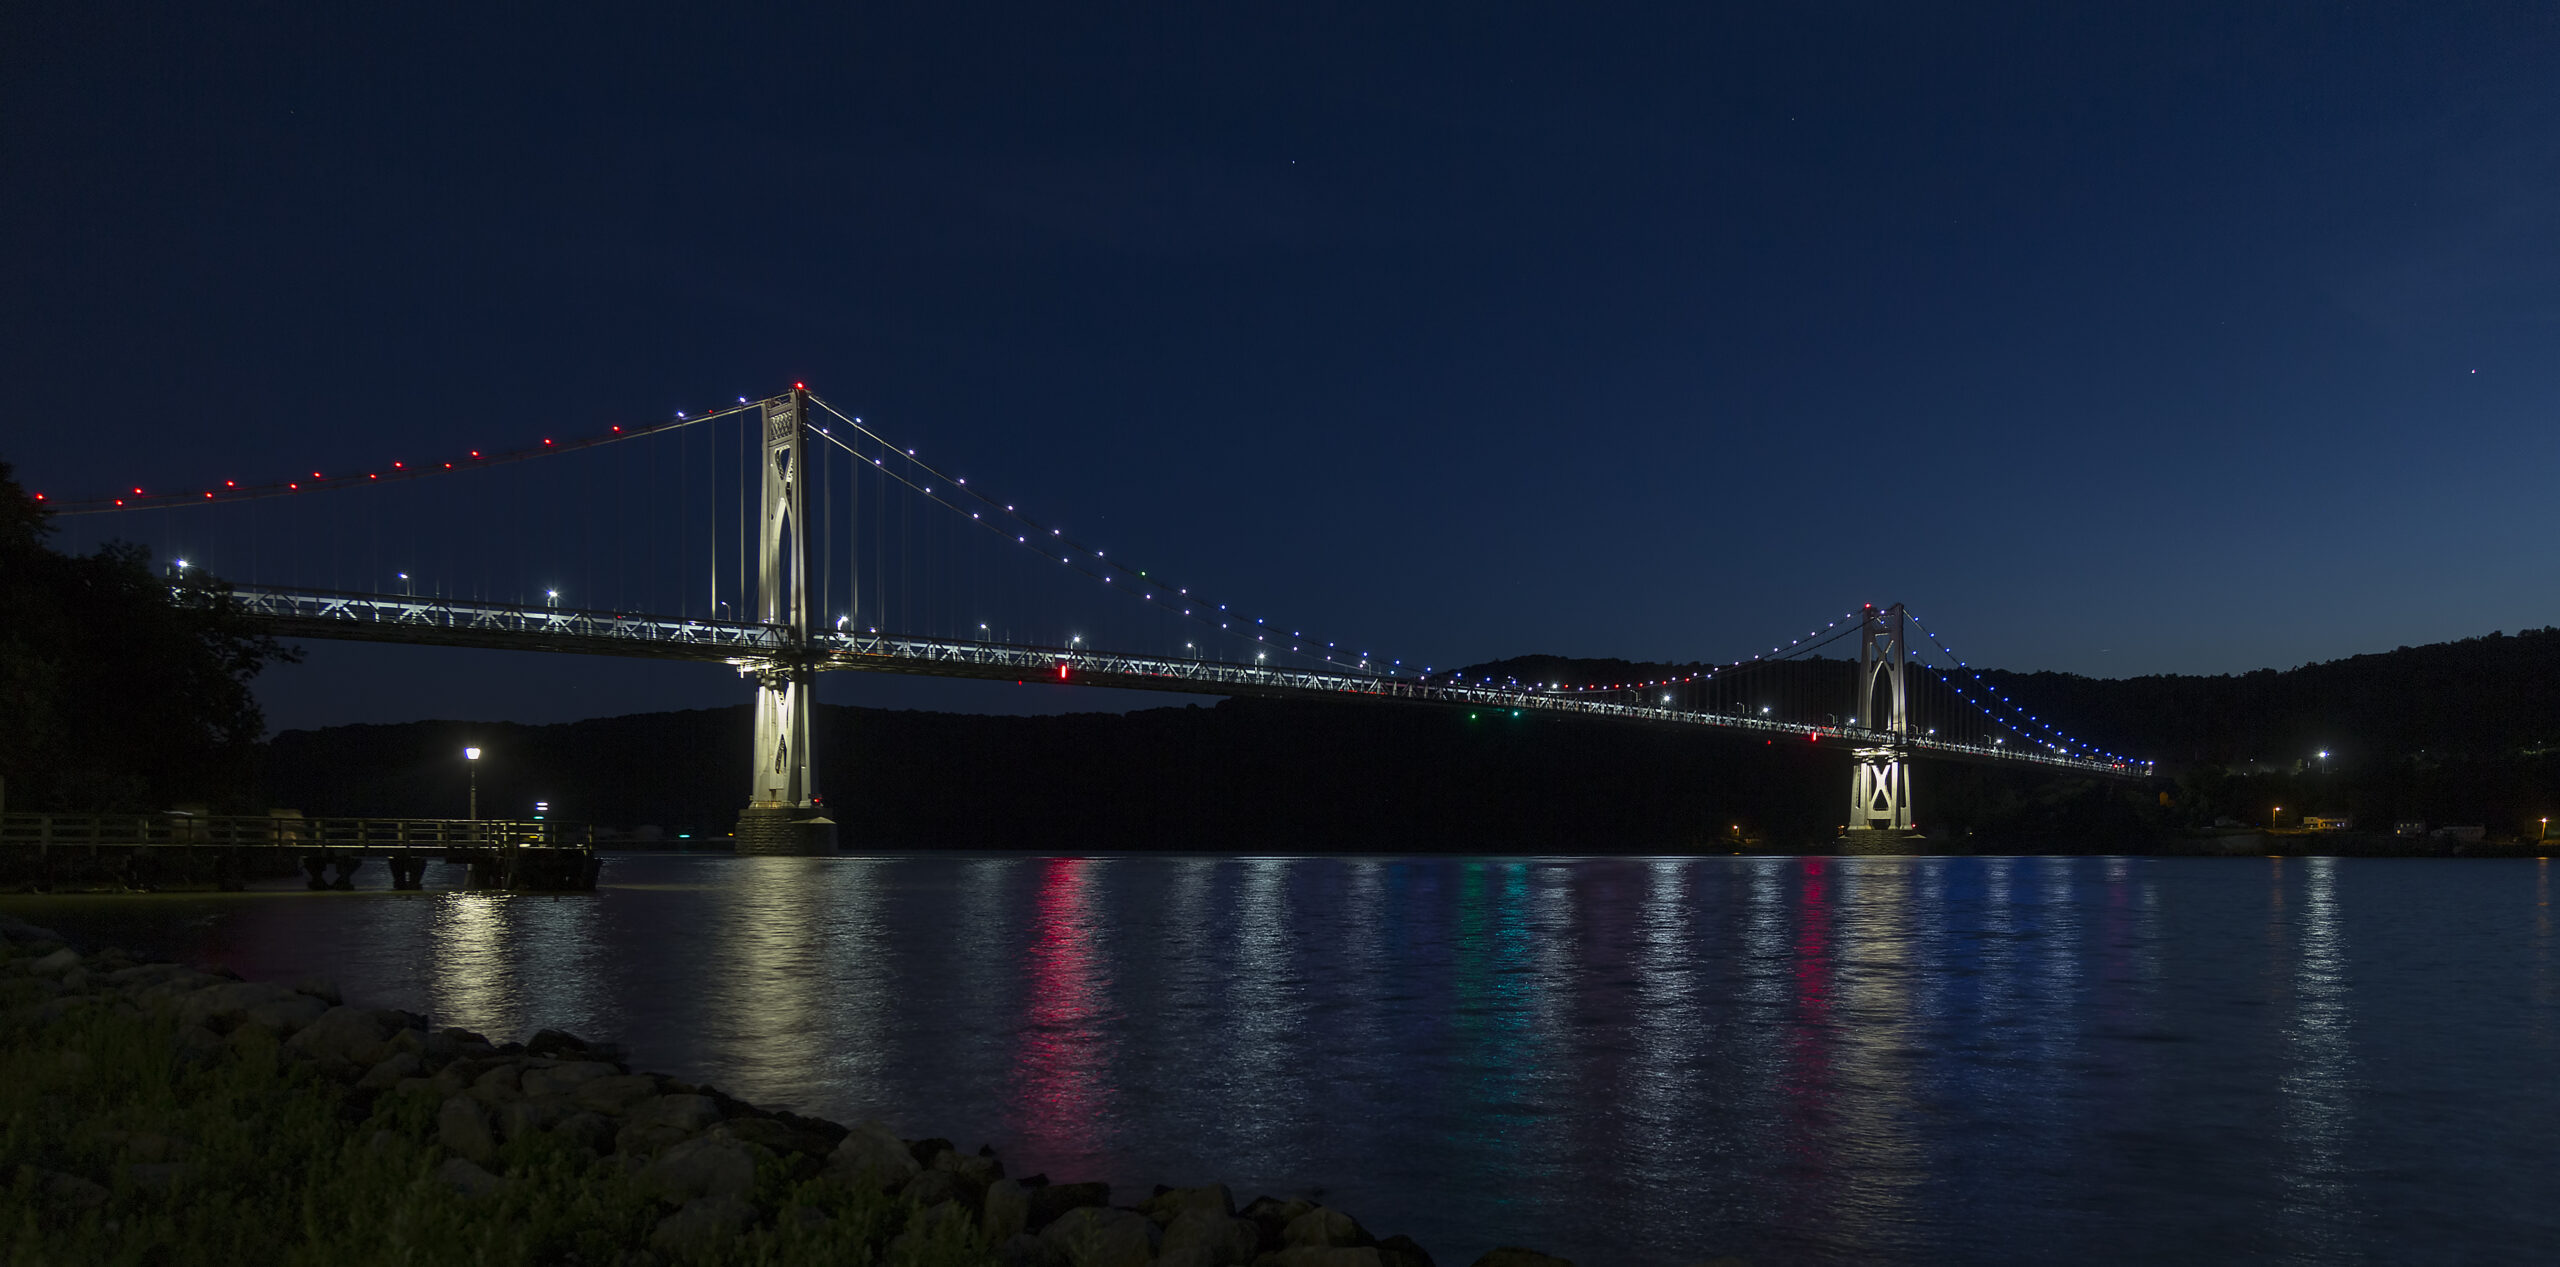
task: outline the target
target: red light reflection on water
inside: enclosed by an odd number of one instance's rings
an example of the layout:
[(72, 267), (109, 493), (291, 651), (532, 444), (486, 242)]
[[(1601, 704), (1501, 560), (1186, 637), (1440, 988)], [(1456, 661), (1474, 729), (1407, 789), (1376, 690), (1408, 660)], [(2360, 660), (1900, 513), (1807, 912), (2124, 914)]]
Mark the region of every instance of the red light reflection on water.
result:
[(1833, 997), (1829, 887), (1826, 860), (1810, 856), (1802, 861), (1793, 967), (1794, 1007), (1786, 1029), (1781, 1087), (1786, 1125), (1785, 1146), (1790, 1158), (1787, 1205), (1808, 1214), (1827, 1203), (1829, 1184), (1835, 1172), (1834, 1090), (1831, 1016)]
[(1026, 1152), (1055, 1164), (1096, 1163), (1102, 1146), (1099, 1125), (1110, 1105), (1108, 1021), (1110, 1009), (1107, 968), (1095, 943), (1100, 918), (1095, 906), (1093, 863), (1090, 859), (1044, 859), (1025, 966), (1027, 988), (1014, 1083), (1017, 1090), (1010, 1117)]

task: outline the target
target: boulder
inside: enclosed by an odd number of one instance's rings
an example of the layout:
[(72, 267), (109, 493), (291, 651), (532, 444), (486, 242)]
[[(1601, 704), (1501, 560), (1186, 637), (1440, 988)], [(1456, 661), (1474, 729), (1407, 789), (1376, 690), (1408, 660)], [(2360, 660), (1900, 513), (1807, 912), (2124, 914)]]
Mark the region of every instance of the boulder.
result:
[(504, 1101), (490, 1110), (489, 1117), (494, 1131), (501, 1140), (513, 1140), (523, 1136), (545, 1131), (564, 1115), (557, 1101), (529, 1100)]
[(284, 987), (265, 983), (225, 981), (195, 989), (179, 1003), (178, 1020), (183, 1025), (200, 1025), (220, 1032), (238, 1024), (252, 1008), (297, 1000), (325, 1011), (327, 1006)]
[(1084, 1206), (1066, 1211), (1039, 1232), (1039, 1239), (1079, 1267), (1147, 1267), (1155, 1252), (1160, 1231), (1148, 1218), (1133, 1211), (1099, 1206)]
[(923, 1167), (931, 1168), (939, 1154), (955, 1151), (956, 1147), (949, 1139), (928, 1138), (916, 1141), (908, 1145), (911, 1156)]
[(374, 1009), (339, 1006), (330, 1008), (299, 1029), (285, 1045), (288, 1050), (314, 1059), (369, 1067), (383, 1059), (385, 1042), (390, 1036), (392, 1029)]
[(1024, 1188), (1017, 1182), (1010, 1179), (1001, 1179), (989, 1184), (980, 1206), (980, 1224), (988, 1243), (1000, 1244), (1025, 1231), (1030, 1205)]
[(1351, 1216), (1329, 1207), (1318, 1206), (1286, 1223), (1282, 1232), (1283, 1247), (1357, 1247), (1374, 1245), (1375, 1241)]
[(642, 1191), (671, 1205), (680, 1205), (700, 1197), (725, 1195), (745, 1198), (754, 1188), (758, 1163), (773, 1156), (763, 1148), (718, 1134), (705, 1134), (670, 1145), (635, 1176)]
[(27, 970), (42, 975), (62, 973), (80, 966), (81, 960), (79, 955), (67, 946), (27, 963)]
[(879, 1122), (869, 1120), (853, 1128), (835, 1148), (827, 1161), (826, 1174), (847, 1185), (890, 1191), (900, 1188), (923, 1169), (902, 1141)]
[(527, 1068), (520, 1077), (519, 1084), (523, 1094), (529, 1097), (566, 1097), (580, 1085), (593, 1079), (620, 1074), (618, 1067), (609, 1063), (589, 1061), (576, 1061), (547, 1067)]
[(1260, 1230), (1255, 1222), (1203, 1205), (1182, 1210), (1165, 1228), (1161, 1248), (1167, 1256), (1176, 1251), (1197, 1252), (1210, 1267), (1231, 1267), (1252, 1262), (1260, 1246)]
[(487, 1110), (476, 1101), (466, 1096), (455, 1095), (447, 1098), (440, 1109), (437, 1120), (437, 1140), (446, 1149), (459, 1156), (485, 1165), (496, 1161), (497, 1142)]
[(1029, 1210), (1026, 1227), (1035, 1233), (1042, 1233), (1054, 1221), (1074, 1209), (1107, 1206), (1109, 1202), (1109, 1184), (1101, 1182), (1025, 1186)]
[(657, 1095), (659, 1091), (657, 1078), (641, 1074), (617, 1074), (590, 1079), (579, 1083), (570, 1096), (570, 1101), (579, 1108), (598, 1113), (616, 1115), (626, 1113), (638, 1104)]
[(952, 1171), (936, 1168), (921, 1171), (898, 1190), (900, 1199), (924, 1208), (930, 1208), (946, 1202), (955, 1202), (965, 1209), (975, 1210), (983, 1203), (983, 1189), (975, 1188), (965, 1179)]
[(824, 1137), (801, 1130), (776, 1119), (761, 1117), (734, 1117), (709, 1129), (758, 1145), (780, 1156), (800, 1155), (822, 1160), (829, 1156), (832, 1146)]
[(521, 1079), (526, 1070), (522, 1064), (511, 1061), (503, 1061), (485, 1069), (472, 1080), (468, 1093), (471, 1097), (485, 1104), (494, 1104), (521, 1096)]
[(315, 1021), (331, 1007), (323, 1000), (299, 993), (293, 993), (287, 997), (255, 1005), (244, 1010), (239, 1024), (257, 1026), (271, 1031), (280, 1037), (291, 1035)]
[(1263, 1253), (1253, 1260), (1254, 1267), (1382, 1267), (1383, 1259), (1375, 1247), (1339, 1247), (1297, 1246)]
[(1472, 1267), (1575, 1267), (1570, 1260), (1519, 1247), (1498, 1247), (1487, 1252), (1476, 1260)]
[(467, 1196), (476, 1197), (490, 1195), (505, 1185), (501, 1178), (465, 1157), (456, 1156), (445, 1159), (435, 1172), (436, 1180)]
[(995, 1244), (993, 1252), (996, 1263), (1001, 1267), (1064, 1267), (1065, 1257), (1029, 1233), (1017, 1233)]
[(327, 978), (309, 977), (297, 983), (294, 988), (296, 992), (319, 999), (333, 1007), (343, 1003), (343, 995), (336, 982)]
[(406, 1052), (395, 1052), (388, 1057), (375, 1064), (360, 1077), (356, 1085), (362, 1090), (385, 1090), (397, 1086), (402, 1080), (418, 1076), (422, 1071), (424, 1065), (416, 1055)]
[(1315, 1203), (1301, 1199), (1283, 1201), (1262, 1195), (1249, 1202), (1239, 1213), (1257, 1224), (1261, 1246), (1266, 1249), (1278, 1249), (1284, 1246), (1283, 1232), (1290, 1222), (1315, 1208)]
[(696, 1094), (668, 1094), (639, 1102), (630, 1109), (616, 1139), (616, 1150), (648, 1156), (696, 1134), (719, 1121), (718, 1109), (710, 1098)]
[(1209, 1209), (1222, 1218), (1233, 1216), (1235, 1212), (1230, 1191), (1224, 1184), (1212, 1184), (1199, 1187), (1163, 1189), (1138, 1207), (1161, 1224), (1169, 1224), (1182, 1214), (1193, 1209)]
[(552, 1128), (553, 1136), (590, 1153), (605, 1153), (613, 1149), (619, 1127), (612, 1119), (593, 1112), (573, 1112)]
[(1436, 1267), (1430, 1255), (1409, 1236), (1399, 1234), (1382, 1239), (1378, 1245), (1382, 1267)]
[(1003, 1176), (1003, 1169), (998, 1159), (986, 1154), (964, 1154), (953, 1150), (940, 1153), (930, 1164), (932, 1168), (949, 1171), (960, 1176), (973, 1187), (981, 1190)]
[(709, 1195), (688, 1200), (681, 1208), (659, 1221), (650, 1235), (650, 1249), (677, 1261), (707, 1256), (736, 1238), (755, 1222), (756, 1210), (744, 1197), (736, 1195)]

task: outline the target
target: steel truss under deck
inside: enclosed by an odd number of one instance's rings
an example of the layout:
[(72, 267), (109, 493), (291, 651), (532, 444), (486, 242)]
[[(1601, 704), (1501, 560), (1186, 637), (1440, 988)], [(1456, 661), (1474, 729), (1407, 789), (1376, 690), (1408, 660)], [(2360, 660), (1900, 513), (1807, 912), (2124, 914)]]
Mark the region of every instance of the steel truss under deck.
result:
[[(1196, 694), (1421, 702), (1693, 726), (1928, 754), (1944, 759), (2048, 767), (2104, 776), (2144, 777), (2145, 772), (2130, 765), (1854, 726), (1812, 725), (1765, 718), (1612, 702), (1570, 693), (1471, 687), (1349, 670), (1277, 667), (1204, 659), (1150, 657), (1089, 649), (915, 637), (865, 632), (813, 632), (801, 656), (794, 656), (787, 626), (669, 618), (629, 613), (304, 589), (234, 588), (227, 600), (279, 636), (725, 662), (749, 669), (804, 657), (811, 668), (994, 680), (1039, 681)], [(183, 587), (172, 590), (180, 602), (209, 602), (207, 591)]]

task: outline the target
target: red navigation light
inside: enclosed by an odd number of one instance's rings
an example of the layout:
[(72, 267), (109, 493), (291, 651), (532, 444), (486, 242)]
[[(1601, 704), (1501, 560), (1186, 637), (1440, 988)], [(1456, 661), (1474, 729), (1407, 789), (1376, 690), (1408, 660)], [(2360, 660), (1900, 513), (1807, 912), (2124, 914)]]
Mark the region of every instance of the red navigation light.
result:
[(368, 479), (378, 479), (378, 474), (374, 473), (368, 473)]
[(323, 478), (322, 473), (316, 471), (312, 473), (311, 478), (317, 480)]
[(794, 386), (795, 390), (805, 390), (805, 382), (795, 382)]
[(226, 480), (226, 488), (236, 488), (236, 481)]
[(1809, 742), (1818, 742), (1820, 736), (1818, 733), (1808, 734)]
[(209, 491), (204, 494), (207, 499), (212, 499), (216, 495), (212, 492)]
[(476, 459), (480, 457), (481, 455), (479, 451), (473, 450), (470, 454), (471, 457)]
[(298, 483), (289, 483), (288, 487), (289, 490), (298, 491)]
[(138, 487), (133, 490), (134, 495), (139, 496), (143, 495), (143, 490)]
[(550, 438), (544, 438), (543, 442), (545, 446), (550, 446), (554, 443)]
[(38, 493), (33, 495), (34, 500), (41, 501), (46, 499), (44, 494)]
[(122, 499), (116, 499), (114, 503), (117, 506), (121, 506), (125, 504)]
[(1068, 679), (1068, 666), (1062, 662), (1058, 667), (1058, 675), (1060, 680), (1064, 681)]
[(405, 469), (405, 464), (396, 460), (394, 464), (395, 469)]
[(615, 426), (611, 428), (613, 432), (618, 434), (622, 430), (619, 426)]

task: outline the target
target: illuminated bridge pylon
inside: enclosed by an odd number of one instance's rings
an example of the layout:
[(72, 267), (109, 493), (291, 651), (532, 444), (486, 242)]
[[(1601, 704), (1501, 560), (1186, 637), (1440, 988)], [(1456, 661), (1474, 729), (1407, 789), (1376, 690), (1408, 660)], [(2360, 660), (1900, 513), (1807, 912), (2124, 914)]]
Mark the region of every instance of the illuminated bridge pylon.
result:
[(1865, 608), (1850, 720), (1869, 741), (1853, 749), (1848, 829), (1906, 833), (1912, 830), (1911, 764), (1906, 755), (1911, 732), (1905, 674), (1909, 663), (1908, 616), (1900, 603), (1882, 610)]
[(782, 647), (772, 656), (739, 661), (740, 673), (756, 682), (754, 764), (748, 802), (735, 830), (736, 848), (742, 854), (800, 854), (833, 850), (836, 824), (820, 812), (812, 777), (812, 718), (816, 664), (821, 654), (811, 643), (809, 534), (806, 512), (806, 390), (796, 386), (788, 394), (763, 402), (761, 501), (757, 605), (760, 623), (782, 635)]

